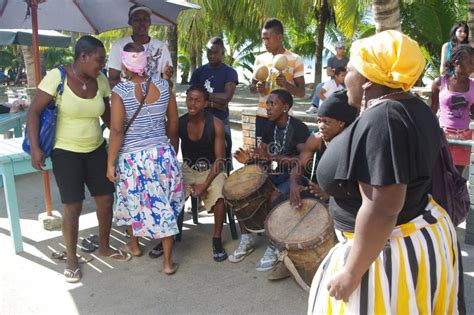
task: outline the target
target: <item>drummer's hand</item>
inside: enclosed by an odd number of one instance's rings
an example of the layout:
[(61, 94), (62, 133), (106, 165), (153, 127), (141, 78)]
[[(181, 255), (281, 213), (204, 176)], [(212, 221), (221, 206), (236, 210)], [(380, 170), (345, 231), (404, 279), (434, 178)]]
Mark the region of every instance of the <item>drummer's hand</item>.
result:
[(315, 194), (314, 195), (322, 200), (326, 200), (330, 197), (327, 193), (322, 190), (320, 186), (312, 182), (310, 182), (309, 185), (309, 190), (311, 194)]
[(243, 164), (247, 163), (250, 158), (250, 155), (248, 150), (241, 148), (239, 148), (234, 154), (234, 158), (239, 162)]
[(196, 197), (194, 198), (200, 197), (204, 197), (207, 192), (207, 185), (204, 183), (200, 184), (196, 184), (190, 186), (192, 186), (191, 196)]
[(361, 282), (361, 278), (353, 275), (349, 272), (343, 269), (332, 278), (331, 278), (327, 286), (328, 291), (330, 296), (335, 298), (337, 300), (342, 300), (347, 303), (351, 294), (352, 294)]
[(250, 151), (250, 156), (253, 158), (260, 160), (271, 160), (271, 157), (266, 150), (261, 147), (256, 147), (258, 148), (252, 148)]
[(308, 189), (308, 187), (297, 185), (290, 184), (290, 205), (295, 208), (300, 208), (302, 204), (301, 201), (301, 197), (300, 193)]

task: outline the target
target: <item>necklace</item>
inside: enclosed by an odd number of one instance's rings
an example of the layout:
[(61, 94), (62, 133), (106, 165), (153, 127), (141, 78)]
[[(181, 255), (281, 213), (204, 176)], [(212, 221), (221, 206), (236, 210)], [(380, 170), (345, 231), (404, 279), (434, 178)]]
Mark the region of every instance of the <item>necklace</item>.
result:
[(288, 118), (286, 124), (280, 144), (277, 139), (277, 130), (278, 128), (276, 124), (275, 123), (273, 139), (274, 141), (274, 147), (275, 149), (273, 150), (275, 154), (281, 154), (284, 148), (286, 143), (286, 139), (290, 123), (291, 117), (292, 116), (288, 116)]
[[(362, 106), (361, 111), (363, 111), (367, 109), (376, 104), (380, 103), (381, 100), (388, 98), (390, 98), (390, 96), (407, 93), (407, 92), (404, 91), (403, 90), (394, 92), (386, 94), (385, 94), (377, 98), (369, 100), (370, 101), (366, 102), (365, 106)], [(363, 103), (362, 105), (364, 105)]]
[(77, 74), (75, 70), (73, 63), (71, 66), (74, 74), (77, 79), (82, 83), (82, 90), (85, 91), (87, 90), (87, 87), (86, 82), (90, 81), (89, 80), (89, 79), (86, 81), (81, 80)]

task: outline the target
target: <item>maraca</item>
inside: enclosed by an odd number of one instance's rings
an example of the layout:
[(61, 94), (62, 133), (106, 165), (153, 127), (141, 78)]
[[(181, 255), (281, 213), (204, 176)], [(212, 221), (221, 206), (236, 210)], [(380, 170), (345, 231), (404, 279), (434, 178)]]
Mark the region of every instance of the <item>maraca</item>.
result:
[(269, 71), (268, 67), (264, 65), (261, 65), (257, 67), (255, 73), (255, 80), (256, 78), (259, 82), (263, 82), (266, 81), (269, 75)]
[(280, 72), (282, 72), (285, 70), (286, 70), (288, 64), (288, 60), (286, 56), (282, 54), (277, 54), (279, 55), (275, 55), (273, 59), (273, 67)]

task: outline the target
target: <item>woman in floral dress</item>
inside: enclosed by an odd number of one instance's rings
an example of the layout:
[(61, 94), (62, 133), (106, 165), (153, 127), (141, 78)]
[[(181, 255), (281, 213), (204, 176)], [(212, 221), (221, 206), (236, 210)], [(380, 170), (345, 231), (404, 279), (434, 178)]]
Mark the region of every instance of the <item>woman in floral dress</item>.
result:
[[(107, 177), (116, 184), (116, 202), (114, 210), (117, 225), (126, 225), (131, 237), (130, 242), (124, 245), (124, 249), (136, 257), (142, 254), (138, 241), (138, 237), (148, 237), (154, 239), (161, 239), (164, 250), (163, 270), (167, 274), (173, 274), (179, 266), (172, 259), (173, 236), (179, 233), (177, 219), (184, 202), (182, 175), (176, 156), (178, 148), (178, 115), (176, 101), (167, 81), (157, 78), (149, 78), (145, 75), (147, 55), (142, 45), (131, 43), (125, 46), (121, 54), (122, 70), (126, 80), (116, 85), (112, 91), (111, 126)], [(143, 101), (143, 106), (139, 108)]]

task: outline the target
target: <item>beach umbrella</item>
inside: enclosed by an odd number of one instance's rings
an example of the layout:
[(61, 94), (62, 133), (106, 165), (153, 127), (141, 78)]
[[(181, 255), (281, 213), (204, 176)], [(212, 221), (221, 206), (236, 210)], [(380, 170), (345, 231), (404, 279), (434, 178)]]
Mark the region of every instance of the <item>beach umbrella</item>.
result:
[[(33, 43), (33, 35), (31, 29), (0, 29), (0, 45), (22, 45), (31, 46)], [(52, 47), (66, 48), (70, 45), (71, 41), (70, 36), (61, 33), (53, 30), (38, 30), (38, 40), (39, 46)]]
[[(130, 7), (136, 4), (144, 5), (152, 9), (151, 23), (170, 26), (176, 24), (178, 15), (182, 10), (191, 9), (200, 9), (200, 6), (179, 0), (0, 0), (0, 29), (26, 29), (31, 28), (33, 36), (32, 40), (35, 64), (35, 81), (37, 87), (40, 81), (40, 75), (38, 29), (47, 30), (60, 30), (94, 34), (98, 34), (105, 31), (128, 27), (128, 12)], [(43, 172), (46, 209), (47, 214), (51, 216), (52, 210), (48, 172)]]

